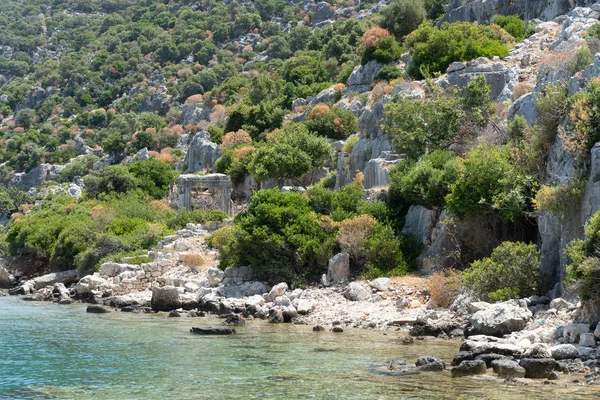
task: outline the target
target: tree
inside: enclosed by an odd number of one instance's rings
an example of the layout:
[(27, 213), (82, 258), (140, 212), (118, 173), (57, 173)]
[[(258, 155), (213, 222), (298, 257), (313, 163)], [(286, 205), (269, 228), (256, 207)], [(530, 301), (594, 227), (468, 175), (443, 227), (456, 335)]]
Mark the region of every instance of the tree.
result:
[(155, 158), (151, 158), (148, 160), (135, 162), (129, 165), (128, 168), (129, 172), (135, 177), (137, 186), (152, 197), (158, 199), (164, 197), (168, 190), (169, 186), (175, 182), (177, 175), (177, 173), (171, 165), (163, 162)]
[(386, 29), (395, 36), (397, 40), (401, 40), (407, 35), (416, 29), (422, 23), (426, 16), (426, 12), (423, 0), (396, 0), (381, 11), (381, 15), (379, 23), (381, 27)]
[(18, 111), (15, 118), (17, 126), (21, 126), (25, 129), (29, 129), (33, 125), (35, 121), (37, 116), (35, 110), (29, 108), (25, 108)]
[(307, 173), (323, 167), (327, 158), (332, 154), (332, 148), (325, 139), (317, 137), (309, 132), (304, 124), (289, 124), (280, 131), (275, 133), (271, 139), (257, 146), (248, 165), (248, 170), (257, 181), (261, 182), (269, 178), (279, 179), (298, 178)]

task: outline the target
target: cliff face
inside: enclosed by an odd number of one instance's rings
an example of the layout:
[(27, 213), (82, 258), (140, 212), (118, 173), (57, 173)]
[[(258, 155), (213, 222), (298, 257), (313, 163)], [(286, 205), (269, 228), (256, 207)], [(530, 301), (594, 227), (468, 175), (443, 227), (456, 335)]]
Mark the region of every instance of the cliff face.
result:
[(452, 0), (445, 8), (447, 13), (441, 22), (450, 22), (465, 21), (482, 23), (490, 20), (496, 15), (518, 15), (528, 20), (537, 19), (548, 21), (566, 13), (576, 7), (583, 7), (590, 6), (596, 2), (589, 0), (521, 0), (517, 1), (511, 0)]

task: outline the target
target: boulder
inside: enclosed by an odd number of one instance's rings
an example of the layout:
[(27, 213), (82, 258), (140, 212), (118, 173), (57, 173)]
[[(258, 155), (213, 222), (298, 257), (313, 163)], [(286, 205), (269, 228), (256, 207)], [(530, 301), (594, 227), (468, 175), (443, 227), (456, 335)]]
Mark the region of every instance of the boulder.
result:
[(484, 354), (481, 354), (476, 357), (475, 356), (475, 360), (481, 360), (485, 362), (488, 369), (492, 367), (492, 362), (497, 360), (506, 359), (513, 359), (510, 357), (505, 355), (493, 353), (488, 353)]
[(384, 291), (388, 290), (391, 284), (391, 280), (388, 278), (378, 278), (370, 282), (370, 286), (374, 289), (378, 291)]
[(47, 286), (52, 286), (56, 283), (62, 283), (66, 285), (70, 284), (78, 280), (78, 274), (77, 270), (69, 270), (48, 274), (33, 279), (34, 287), (37, 291), (38, 290)]
[(456, 329), (461, 328), (464, 324), (464, 320), (451, 311), (439, 310), (433, 311), (425, 311), (418, 315), (413, 327), (410, 331), (411, 336), (417, 336), (446, 334)]
[(236, 334), (236, 330), (233, 328), (224, 328), (202, 327), (192, 327), (190, 331), (192, 333), (202, 335), (231, 335)]
[(56, 302), (60, 305), (69, 305), (73, 303), (73, 300), (69, 298), (62, 298)]
[(567, 310), (574, 307), (575, 306), (571, 303), (567, 301), (562, 298), (557, 298), (550, 301), (549, 307), (558, 310)]
[(221, 283), (225, 275), (224, 271), (221, 270), (216, 268), (209, 268), (207, 271), (207, 278), (211, 286), (216, 287)]
[(9, 274), (7, 270), (3, 267), (0, 267), (0, 288), (7, 288), (12, 286), (12, 279)]
[(111, 285), (108, 281), (95, 274), (93, 275), (88, 275), (79, 280), (79, 281), (75, 287), (75, 290), (78, 296), (87, 296), (91, 295), (93, 290), (100, 290), (111, 287)]
[(112, 312), (108, 309), (107, 309), (102, 306), (98, 305), (89, 305), (86, 310), (86, 312), (91, 313), (109, 313)]
[(236, 284), (240, 284), (244, 282), (253, 280), (256, 275), (252, 268), (249, 266), (245, 266), (241, 267), (231, 267), (225, 269), (223, 278), (221, 284), (226, 285), (232, 283)]
[(343, 293), (343, 296), (349, 300), (354, 301), (366, 301), (371, 298), (371, 294), (369, 290), (368, 290), (362, 285), (356, 282), (351, 282), (346, 288)]
[(459, 351), (453, 358), (452, 362), (451, 363), (452, 366), (457, 366), (463, 361), (473, 360), (476, 358), (476, 354), (472, 352), (468, 351)]
[(314, 310), (315, 304), (313, 301), (306, 299), (299, 299), (295, 305), (296, 309), (299, 314), (304, 315), (308, 314)]
[(596, 338), (596, 339), (600, 340), (600, 323), (598, 323), (594, 331), (594, 335)]
[(181, 308), (182, 304), (180, 297), (179, 291), (177, 287), (169, 286), (162, 287), (154, 287), (152, 291), (151, 305), (152, 309), (159, 311), (168, 311), (176, 309)]
[(436, 221), (436, 216), (434, 211), (419, 205), (411, 205), (406, 215), (404, 227), (402, 229), (402, 234), (411, 234), (419, 241), (426, 246), (430, 244), (431, 233)]
[(108, 262), (102, 264), (99, 271), (99, 275), (105, 277), (114, 277), (119, 275), (124, 272), (129, 271), (138, 271), (142, 268), (137, 265), (128, 264), (124, 263)]
[(209, 132), (203, 130), (195, 134), (188, 149), (185, 160), (185, 164), (187, 167), (187, 172), (191, 173), (199, 171), (203, 171), (212, 169), (215, 162), (219, 156), (219, 146), (211, 141), (210, 134)]
[(320, 332), (325, 331), (325, 327), (324, 327), (321, 325), (316, 325), (312, 328), (313, 332)]
[(441, 371), (445, 369), (446, 365), (440, 358), (433, 356), (421, 356), (416, 360), (415, 364), (419, 371)]
[(563, 337), (565, 343), (579, 343), (580, 337), (583, 334), (591, 332), (588, 324), (571, 324), (567, 325), (563, 328)]
[(551, 376), (554, 370), (558, 368), (558, 364), (553, 358), (538, 359), (524, 358), (520, 360), (519, 365), (524, 368), (526, 372), (525, 377), (527, 378), (540, 379), (545, 379)]
[(379, 71), (384, 65), (374, 60), (372, 60), (365, 64), (360, 66), (353, 71), (347, 81), (347, 93), (356, 92), (362, 93), (363, 92), (368, 91), (370, 84), (374, 81), (376, 76)]
[(265, 304), (264, 296), (257, 294), (247, 298), (245, 302), (245, 306), (248, 308), (255, 306), (261, 306)]
[(350, 271), (350, 258), (348, 253), (343, 252), (337, 254), (329, 260), (327, 274), (327, 280), (328, 284), (336, 284), (343, 280), (348, 278)]
[(217, 287), (217, 293), (222, 296), (228, 298), (242, 298), (264, 293), (268, 291), (268, 286), (264, 282), (254, 281), (248, 281), (240, 284), (228, 284), (221, 286)]
[(545, 358), (551, 358), (552, 354), (548, 346), (544, 343), (536, 343), (526, 348), (522, 356), (522, 357), (527, 358), (538, 358), (536, 359)]
[(501, 377), (506, 378), (524, 378), (526, 374), (526, 370), (517, 362), (513, 360), (505, 359), (498, 359), (491, 362), (491, 366), (494, 372)]
[(485, 362), (481, 360), (465, 360), (451, 370), (452, 377), (456, 377), (477, 375), (481, 375), (486, 373), (487, 366)]
[(269, 310), (268, 317), (268, 321), (271, 323), (281, 323), (285, 322), (283, 312), (284, 311), (278, 308), (272, 308)]
[(470, 326), (469, 331), (469, 335), (480, 334), (500, 337), (513, 332), (522, 330), (527, 324), (531, 320), (532, 314), (527, 308), (522, 306), (518, 301), (511, 301), (507, 302), (494, 304), (472, 315), (469, 319)]
[(570, 344), (560, 344), (551, 348), (550, 350), (553, 358), (557, 360), (574, 359), (578, 357), (579, 353), (577, 349), (574, 345)]
[(287, 283), (283, 282), (282, 282), (278, 284), (272, 287), (272, 288), (269, 292), (265, 298), (266, 303), (267, 302), (272, 302), (278, 297), (283, 295), (287, 292), (288, 288), (288, 287)]
[(596, 347), (596, 339), (593, 333), (582, 333), (580, 336), (579, 344), (580, 346), (589, 347)]
[(231, 314), (229, 315), (228, 315), (223, 323), (224, 325), (235, 326), (241, 326), (245, 325), (245, 321), (240, 314)]

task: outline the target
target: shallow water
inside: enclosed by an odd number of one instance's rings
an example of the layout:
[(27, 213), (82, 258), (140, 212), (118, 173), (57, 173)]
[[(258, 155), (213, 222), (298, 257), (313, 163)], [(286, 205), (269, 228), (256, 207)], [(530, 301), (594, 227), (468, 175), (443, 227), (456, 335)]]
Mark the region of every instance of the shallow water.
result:
[(108, 314), (86, 314), (84, 306), (59, 306), (54, 304), (25, 302), (13, 297), (0, 297), (0, 399), (389, 399), (553, 399), (560, 397), (567, 399), (588, 399), (600, 397), (600, 387), (577, 386), (571, 377), (564, 377), (555, 385), (543, 385), (539, 382), (524, 386), (510, 386), (491, 376), (452, 379), (448, 370), (442, 373), (433, 372), (410, 376), (389, 376), (373, 371), (374, 363), (397, 357), (413, 362), (419, 355), (436, 355), (449, 362), (460, 344), (452, 341), (418, 341), (409, 347), (398, 343), (402, 333), (346, 329), (341, 335), (329, 332), (312, 333), (311, 327), (286, 324), (273, 325), (256, 320), (238, 329), (239, 335), (224, 337), (208, 337), (189, 334), (190, 326), (216, 325), (222, 321), (216, 318), (167, 318), (163, 315), (134, 314), (115, 312)]

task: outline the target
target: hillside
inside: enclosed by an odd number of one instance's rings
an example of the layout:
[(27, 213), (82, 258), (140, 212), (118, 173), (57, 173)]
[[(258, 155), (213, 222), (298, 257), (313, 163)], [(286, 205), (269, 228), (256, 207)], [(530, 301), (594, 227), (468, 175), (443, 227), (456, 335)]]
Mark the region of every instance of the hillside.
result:
[(207, 240), (219, 253), (220, 268), (249, 266), (266, 281), (298, 285), (320, 281), (334, 255), (348, 252), (349, 276), (368, 279), (417, 272), (445, 277), (447, 270), (465, 271), (462, 282), (484, 299), (496, 301), (545, 294), (598, 298), (597, 238), (600, 203), (597, 185), (599, 79), (600, 6), (582, 1), (576, 9), (561, 2), (521, 4), (498, 2), (383, 1), (376, 3), (294, 1), (69, 1), (9, 0), (0, 4), (0, 180), (0, 205), (6, 227), (2, 249), (7, 257), (11, 284), (47, 272), (77, 268), (82, 276), (97, 271), (104, 263), (134, 258), (142, 264), (152, 260), (152, 249), (161, 239), (191, 224), (237, 217)]

